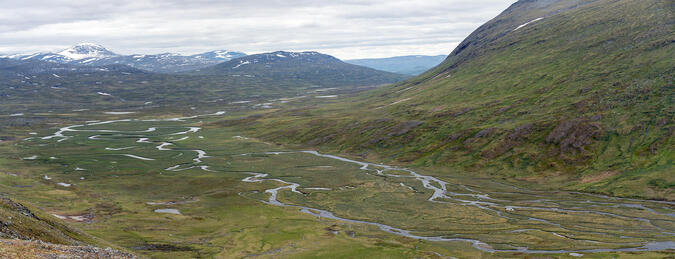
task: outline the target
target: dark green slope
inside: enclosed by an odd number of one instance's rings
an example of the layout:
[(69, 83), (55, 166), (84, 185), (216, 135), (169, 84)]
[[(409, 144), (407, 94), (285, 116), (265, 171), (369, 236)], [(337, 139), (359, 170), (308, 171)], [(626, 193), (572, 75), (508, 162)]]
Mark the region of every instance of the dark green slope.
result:
[(319, 146), (341, 152), (359, 154), (377, 159), (390, 159), (474, 174), (488, 173), (497, 177), (524, 183), (537, 183), (539, 187), (563, 188), (612, 194), (675, 200), (675, 145), (673, 134), (675, 127), (675, 47), (675, 3), (668, 0), (583, 0), (576, 1), (521, 0), (478, 29), (457, 47), (442, 64), (420, 76), (399, 84), (378, 89), (336, 104), (300, 109), (259, 119), (256, 129), (266, 132), (260, 136), (278, 140)]

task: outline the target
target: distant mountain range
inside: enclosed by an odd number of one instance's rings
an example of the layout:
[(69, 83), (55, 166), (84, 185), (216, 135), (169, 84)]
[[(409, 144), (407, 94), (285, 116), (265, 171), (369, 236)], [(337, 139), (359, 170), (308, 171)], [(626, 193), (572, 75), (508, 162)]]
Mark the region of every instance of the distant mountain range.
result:
[(102, 72), (114, 72), (137, 73), (147, 73), (147, 72), (125, 65), (113, 64), (98, 66), (83, 66), (70, 64), (66, 64), (54, 62), (49, 62), (38, 60), (28, 59), (24, 60), (5, 58), (0, 58), (0, 76), (6, 76), (1, 78), (5, 79), (17, 76), (22, 77), (30, 75), (34, 75), (48, 73), (55, 73), (62, 74)]
[[(183, 55), (172, 53), (123, 55), (115, 53), (100, 45), (92, 43), (79, 43), (69, 48), (56, 52), (41, 52), (30, 54), (0, 55), (0, 58), (5, 58), (26, 61), (44, 61), (53, 63), (97, 67), (111, 65), (124, 65), (143, 70), (159, 73), (178, 73), (199, 70), (248, 55), (242, 52), (222, 50), (211, 51), (194, 55)], [(406, 75), (418, 75), (440, 64), (447, 57), (443, 55), (435, 56), (412, 55), (414, 56), (401, 56), (385, 58), (344, 60), (344, 63), (366, 67), (382, 71)], [(317, 52), (297, 52), (303, 55)]]
[(438, 65), (446, 59), (446, 55), (431, 56), (415, 55), (410, 56), (401, 56), (386, 58), (364, 59), (345, 60), (346, 63), (368, 67), (389, 72), (410, 75), (418, 75)]
[(11, 78), (48, 73), (65, 73), (69, 74), (99, 72), (154, 73), (182, 74), (189, 75), (253, 78), (271, 80), (278, 85), (297, 85), (316, 87), (370, 86), (397, 82), (410, 77), (405, 75), (382, 71), (371, 68), (346, 63), (332, 56), (315, 52), (292, 52), (280, 51), (260, 54), (248, 55), (239, 52), (215, 51), (189, 56), (174, 54), (140, 55), (119, 55), (99, 45), (88, 43), (82, 43), (56, 53), (38, 53), (30, 55), (16, 55), (0, 57), (0, 73), (7, 78)]
[[(207, 100), (211, 103), (222, 103), (280, 98), (312, 94), (319, 90), (331, 91), (330, 96), (338, 92), (351, 92), (404, 80), (406, 76), (345, 63), (334, 57), (314, 52), (275, 52), (242, 57), (196, 70), (177, 73), (157, 73), (136, 68), (143, 66), (135, 62), (110, 62), (111, 59), (123, 60), (124, 56), (114, 56), (102, 48), (80, 48), (49, 55), (0, 58), (0, 115), (3, 111), (10, 114), (29, 103), (33, 109), (52, 110), (66, 110), (93, 107), (125, 107), (145, 107), (149, 104), (171, 107), (198, 103)], [(203, 59), (228, 58), (226, 53), (212, 52), (210, 57), (205, 54), (197, 55)]]
[(211, 51), (195, 55), (185, 56), (178, 54), (168, 53), (149, 55), (119, 55), (99, 45), (91, 43), (81, 43), (74, 46), (56, 53), (38, 53), (27, 55), (16, 55), (4, 56), (4, 58), (27, 61), (45, 61), (54, 63), (87, 66), (126, 65), (131, 67), (158, 73), (171, 73), (195, 70), (231, 60), (231, 59), (246, 56), (246, 53), (222, 50)]
[(370, 68), (346, 63), (334, 57), (316, 52), (292, 52), (278, 51), (275, 52), (251, 55), (231, 60), (196, 72), (203, 75), (224, 75), (248, 77), (264, 77), (279, 80), (293, 80), (313, 85), (330, 87), (350, 85), (375, 85), (393, 83), (404, 79), (408, 76), (378, 70)]

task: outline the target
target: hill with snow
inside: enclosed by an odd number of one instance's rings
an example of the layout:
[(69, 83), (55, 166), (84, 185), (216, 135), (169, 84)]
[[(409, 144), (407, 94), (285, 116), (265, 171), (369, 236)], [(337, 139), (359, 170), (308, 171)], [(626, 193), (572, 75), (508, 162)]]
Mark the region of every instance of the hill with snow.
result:
[(212, 51), (194, 55), (186, 56), (178, 54), (169, 53), (146, 55), (121, 55), (113, 52), (100, 45), (92, 43), (81, 43), (68, 48), (54, 53), (50, 52), (43, 52), (26, 55), (15, 55), (3, 56), (6, 58), (28, 61), (44, 61), (62, 64), (92, 66), (121, 65), (125, 65), (139, 69), (161, 73), (173, 73), (194, 70), (218, 64), (236, 58), (246, 56), (245, 53), (223, 50)]

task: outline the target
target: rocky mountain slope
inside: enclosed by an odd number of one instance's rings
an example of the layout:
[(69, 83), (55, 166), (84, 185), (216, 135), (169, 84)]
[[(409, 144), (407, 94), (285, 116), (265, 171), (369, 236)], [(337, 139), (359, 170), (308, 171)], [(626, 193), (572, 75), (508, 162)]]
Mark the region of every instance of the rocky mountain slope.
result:
[(258, 54), (235, 59), (218, 65), (195, 72), (196, 74), (209, 75), (253, 77), (260, 77), (278, 80), (292, 80), (301, 83), (327, 87), (333, 87), (351, 85), (378, 85), (392, 83), (403, 80), (407, 76), (377, 70), (346, 63), (334, 57), (316, 52), (293, 52), (277, 51), (277, 52)]
[(401, 74), (412, 75), (410, 76), (418, 75), (438, 65), (446, 59), (447, 55), (430, 56), (415, 55), (411, 56), (402, 56), (386, 58), (364, 59), (345, 60), (345, 62), (352, 64), (368, 67), (379, 70), (384, 71)]
[(99, 45), (91, 43), (81, 43), (56, 53), (37, 53), (29, 55), (17, 55), (5, 56), (5, 58), (27, 61), (44, 61), (62, 64), (88, 66), (125, 65), (139, 69), (161, 73), (172, 73), (193, 70), (210, 66), (236, 58), (246, 56), (244, 53), (221, 50), (207, 52), (199, 54), (187, 56), (172, 53), (168, 53), (149, 55), (119, 55)]
[(28, 207), (5, 196), (0, 196), (0, 258), (74, 258), (135, 258), (134, 255), (109, 248), (103, 249), (94, 246), (105, 247), (110, 246), (106, 242), (95, 238), (80, 231), (69, 227), (50, 215), (46, 215), (35, 209)]
[(38, 241), (31, 241), (7, 239), (0, 239), (0, 259), (11, 259), (15, 258), (30, 259), (57, 258), (113, 258), (118, 259), (137, 258), (135, 255), (108, 248), (104, 249), (90, 246), (75, 246), (59, 245)]
[(675, 200), (675, 120), (675, 49), (672, 37), (675, 33), (673, 3), (666, 0), (521, 0), (479, 28), (461, 43), (441, 65), (417, 77), (402, 83), (372, 91), (337, 104), (306, 108), (258, 119), (259, 136), (286, 142), (302, 143), (376, 159), (390, 160), (442, 168), (450, 172), (486, 175), (541, 188), (561, 188), (627, 196)]

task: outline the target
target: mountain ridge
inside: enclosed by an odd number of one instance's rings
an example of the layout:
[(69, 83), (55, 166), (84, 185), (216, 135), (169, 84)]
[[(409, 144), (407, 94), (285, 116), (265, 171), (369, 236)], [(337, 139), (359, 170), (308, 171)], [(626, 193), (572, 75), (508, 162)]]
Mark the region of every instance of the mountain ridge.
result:
[(281, 80), (296, 80), (305, 84), (329, 87), (351, 85), (379, 85), (393, 83), (405, 79), (406, 76), (346, 63), (332, 56), (313, 51), (298, 52), (280, 51), (256, 54), (234, 59), (209, 68), (201, 69), (192, 73), (203, 75), (262, 77), (273, 78)]
[(148, 72), (125, 65), (115, 64), (96, 66), (83, 66), (36, 60), (30, 59), (20, 60), (5, 58), (0, 58), (0, 73), (10, 77), (17, 76), (34, 75), (48, 73), (78, 73), (101, 72), (112, 72), (110, 71), (129, 73), (146, 73)]
[(141, 54), (121, 55), (113, 52), (100, 45), (93, 43), (80, 43), (66, 49), (56, 52), (41, 52), (30, 54), (20, 54), (3, 56), (6, 58), (21, 60), (37, 60), (63, 64), (87, 66), (103, 66), (117, 64), (125, 65), (140, 69), (158, 73), (174, 73), (193, 70), (215, 65), (219, 63), (228, 61), (234, 58), (246, 56), (246, 53), (223, 50), (216, 50), (187, 56), (173, 53), (149, 54)]

